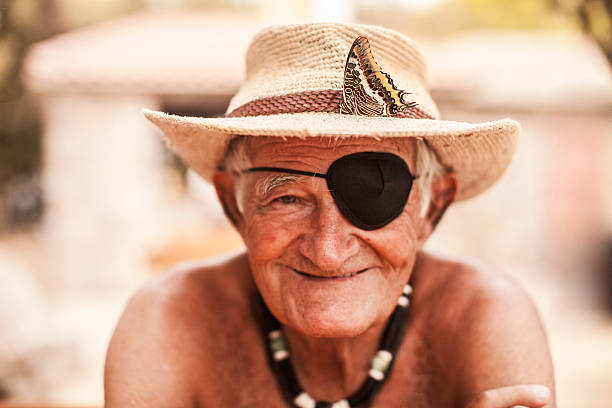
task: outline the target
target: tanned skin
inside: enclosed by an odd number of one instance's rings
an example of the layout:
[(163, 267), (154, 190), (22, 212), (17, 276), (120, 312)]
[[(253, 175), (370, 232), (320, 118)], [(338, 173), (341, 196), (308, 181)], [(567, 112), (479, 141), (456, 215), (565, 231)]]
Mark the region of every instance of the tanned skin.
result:
[[(552, 365), (544, 331), (531, 300), (513, 280), (503, 274), (424, 252), (421, 248), (456, 193), (456, 178), (452, 174), (433, 180), (432, 201), (425, 217), (419, 217), (420, 192), (414, 188), (402, 216), (378, 231), (362, 231), (348, 223), (337, 210), (322, 180), (301, 180), (278, 187), (265, 197), (255, 188), (262, 175), (253, 175), (244, 181), (243, 194), (236, 196), (238, 176), (217, 172), (214, 182), (225, 209), (244, 239), (248, 251), (214, 264), (189, 264), (175, 269), (148, 284), (132, 298), (118, 325), (109, 346), (105, 374), (106, 407), (287, 407), (266, 358), (266, 346), (260, 326), (258, 290), (283, 327), (291, 349), (292, 362), (300, 384), (317, 400), (338, 400), (356, 391), (364, 380), (385, 324), (407, 279), (414, 287), (405, 337), (397, 354), (393, 371), (375, 401), (373, 407), (459, 407), (464, 408), (555, 407)], [(402, 147), (388, 141), (355, 140), (330, 149), (328, 140), (278, 140), (274, 138), (258, 138), (251, 147), (253, 164), (324, 172), (334, 159), (358, 151), (389, 151), (399, 155), (414, 169), (414, 154), (409, 145)], [(362, 268), (367, 271), (349, 279), (338, 277)]]

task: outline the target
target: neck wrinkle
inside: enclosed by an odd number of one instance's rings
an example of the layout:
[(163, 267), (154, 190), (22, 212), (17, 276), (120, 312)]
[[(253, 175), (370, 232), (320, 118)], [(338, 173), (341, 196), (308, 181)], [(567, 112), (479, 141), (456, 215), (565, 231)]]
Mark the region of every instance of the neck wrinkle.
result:
[(292, 365), (299, 382), (303, 389), (318, 401), (323, 400), (333, 402), (348, 397), (360, 388), (367, 377), (371, 359), (378, 349), (381, 337), (387, 321), (370, 328), (359, 336), (352, 338), (318, 338), (307, 336), (288, 326), (282, 325), (290, 349)]

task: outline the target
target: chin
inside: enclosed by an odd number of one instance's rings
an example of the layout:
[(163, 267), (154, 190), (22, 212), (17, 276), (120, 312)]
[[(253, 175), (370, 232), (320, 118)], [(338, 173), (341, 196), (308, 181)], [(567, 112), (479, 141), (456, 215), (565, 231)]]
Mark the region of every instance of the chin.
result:
[(313, 305), (298, 311), (287, 323), (295, 329), (306, 335), (318, 338), (346, 338), (359, 336), (383, 319), (378, 318), (379, 313), (376, 309), (362, 305), (358, 307), (347, 305), (341, 305), (344, 307), (321, 307), (321, 305)]

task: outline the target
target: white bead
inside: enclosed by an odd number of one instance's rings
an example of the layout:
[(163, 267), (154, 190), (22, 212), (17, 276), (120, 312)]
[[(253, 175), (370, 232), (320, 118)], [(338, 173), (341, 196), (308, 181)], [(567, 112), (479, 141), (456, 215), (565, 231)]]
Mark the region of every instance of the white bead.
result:
[(282, 331), (280, 330), (274, 330), (268, 334), (269, 339), (272, 340), (273, 340), (282, 336)]
[(285, 359), (289, 357), (289, 352), (286, 350), (279, 350), (274, 352), (273, 357), (275, 361), (280, 361)]
[(403, 289), (403, 291), (404, 295), (409, 296), (411, 293), (412, 295), (413, 290), (412, 286), (408, 284), (406, 284)]
[(371, 377), (377, 381), (382, 381), (384, 378), (384, 373), (378, 370), (374, 369), (370, 369), (368, 373), (370, 377)]
[(316, 402), (308, 393), (304, 392), (303, 392), (297, 396), (294, 400), (294, 404), (299, 407), (302, 408), (315, 408), (316, 404)]
[(403, 306), (401, 307), (406, 307), (408, 306), (410, 302), (408, 298), (405, 296), (400, 296), (398, 299), (398, 305)]
[(343, 399), (332, 404), (331, 408), (351, 408), (347, 400)]
[(376, 355), (381, 358), (381, 359), (387, 363), (389, 363), (393, 358), (393, 357), (392, 353), (386, 350), (379, 350)]

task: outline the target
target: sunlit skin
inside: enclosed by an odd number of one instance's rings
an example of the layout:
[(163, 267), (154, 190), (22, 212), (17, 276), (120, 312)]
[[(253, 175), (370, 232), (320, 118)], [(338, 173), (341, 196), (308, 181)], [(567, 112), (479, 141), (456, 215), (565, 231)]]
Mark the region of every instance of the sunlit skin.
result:
[[(372, 327), (383, 323), (393, 309), (404, 285), (409, 279), (417, 252), (423, 244), (424, 220), (418, 216), (419, 196), (414, 190), (402, 215), (380, 230), (364, 231), (351, 224), (342, 216), (328, 191), (326, 180), (302, 175), (298, 180), (275, 188), (265, 196), (259, 196), (255, 187), (262, 178), (268, 177), (271, 173), (252, 173), (244, 176), (246, 193), (242, 197), (243, 216), (240, 231), (247, 246), (252, 273), (259, 289), (273, 314), (282, 322), (309, 336), (333, 338), (356, 337)], [(357, 151), (394, 151), (410, 163), (412, 159), (411, 151), (398, 151), (397, 143), (382, 141), (373, 149), (370, 142), (358, 139), (332, 148), (309, 140), (297, 140), (287, 143), (277, 138), (259, 138), (251, 144), (254, 166), (269, 166), (325, 173), (332, 162), (338, 158)]]
[[(213, 180), (225, 212), (245, 241), (247, 250), (215, 264), (192, 263), (173, 270), (141, 289), (129, 303), (110, 343), (105, 370), (105, 403), (109, 407), (286, 407), (268, 363), (259, 321), (257, 292), (261, 294), (272, 313), (281, 322), (291, 350), (292, 363), (300, 384), (317, 400), (337, 400), (348, 396), (362, 385), (389, 315), (407, 280), (414, 286), (406, 332), (396, 357), (394, 370), (375, 401), (373, 407), (494, 408), (555, 406), (552, 366), (544, 332), (531, 300), (512, 279), (479, 266), (426, 253), (421, 248), (458, 192), (456, 177), (451, 173), (432, 180), (431, 199), (425, 215), (421, 218), (421, 193), (416, 182), (402, 214), (385, 227), (372, 231), (361, 230), (346, 220), (336, 207), (324, 179), (302, 176), (261, 187), (273, 173), (261, 172), (236, 174), (217, 170)], [(414, 145), (408, 140), (353, 138), (340, 142), (323, 138), (310, 139), (251, 137), (248, 149), (253, 166), (279, 167), (325, 173), (334, 159), (359, 151), (385, 151), (401, 156), (415, 174)]]

